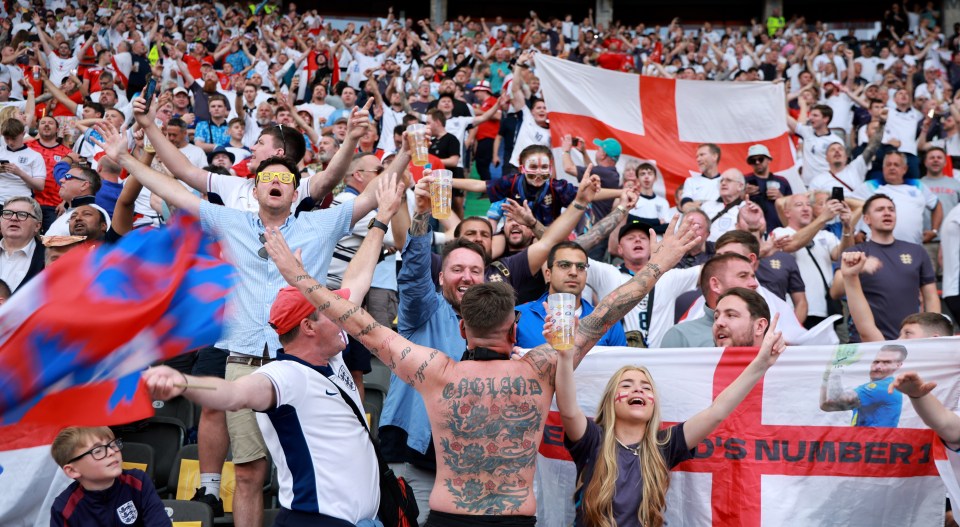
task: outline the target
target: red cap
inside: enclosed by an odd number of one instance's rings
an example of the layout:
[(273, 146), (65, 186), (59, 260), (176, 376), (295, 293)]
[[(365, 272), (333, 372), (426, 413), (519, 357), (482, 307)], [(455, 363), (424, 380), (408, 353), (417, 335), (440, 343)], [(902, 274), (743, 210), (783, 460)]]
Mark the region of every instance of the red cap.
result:
[[(316, 309), (297, 288), (289, 286), (280, 290), (270, 310), (269, 324), (277, 331), (278, 335), (283, 335), (299, 325), (302, 320), (306, 318)], [(332, 291), (345, 299), (349, 299), (350, 292), (347, 288)]]

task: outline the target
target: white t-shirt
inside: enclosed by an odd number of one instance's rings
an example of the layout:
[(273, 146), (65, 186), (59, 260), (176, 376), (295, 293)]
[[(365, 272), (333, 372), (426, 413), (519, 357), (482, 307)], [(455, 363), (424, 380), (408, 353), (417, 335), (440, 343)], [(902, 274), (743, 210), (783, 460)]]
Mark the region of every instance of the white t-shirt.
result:
[(672, 217), (669, 213), (671, 208), (666, 199), (660, 196), (656, 195), (650, 197), (641, 195), (638, 199), (636, 205), (629, 212), (630, 215), (642, 218), (652, 219), (656, 218), (663, 222), (668, 222)]
[(54, 85), (59, 87), (62, 83), (64, 79), (70, 75), (71, 71), (77, 69), (79, 64), (78, 58), (75, 55), (65, 60), (55, 53), (48, 53), (47, 56), (48, 65), (50, 69), (49, 79)]
[(891, 198), (896, 208), (896, 225), (893, 232), (895, 239), (917, 244), (922, 244), (923, 222), (923, 213), (925, 208), (933, 210), (939, 202), (935, 194), (930, 191), (928, 187), (919, 181), (915, 181), (911, 184), (902, 184), (898, 185), (882, 184), (878, 185), (876, 181), (868, 181), (857, 188), (851, 196), (857, 199), (865, 200), (875, 193), (881, 193)]
[(200, 168), (204, 168), (209, 164), (207, 158), (206, 153), (200, 148), (195, 145), (187, 143), (187, 145), (179, 149), (188, 159), (193, 166)]
[[(650, 311), (650, 319), (647, 337), (648, 348), (659, 347), (661, 341), (668, 329), (674, 325), (675, 301), (680, 294), (696, 289), (702, 265), (685, 269), (673, 269), (668, 271), (657, 281), (654, 291), (653, 305)], [(624, 273), (616, 266), (590, 259), (586, 285), (593, 290), (599, 298), (605, 297), (621, 285), (631, 279), (631, 275)], [(623, 318), (624, 332), (640, 331), (640, 315), (646, 312), (644, 299)]]
[(312, 127), (319, 132), (322, 126), (332, 124), (327, 122), (327, 120), (336, 109), (332, 106), (328, 104), (305, 103), (297, 107), (298, 110), (306, 110), (310, 112), (313, 117)]
[(829, 125), (830, 128), (841, 129), (848, 135), (851, 131), (854, 113), (852, 108), (853, 102), (847, 94), (843, 93), (826, 98), (822, 102), (833, 110), (833, 116)]
[(719, 198), (719, 184), (720, 178), (719, 174), (713, 178), (707, 178), (700, 174), (696, 174), (686, 179), (684, 183), (682, 197), (705, 203), (710, 201), (714, 201)]
[(519, 168), (519, 157), (521, 152), (527, 147), (531, 145), (537, 144), (550, 147), (550, 129), (540, 127), (535, 121), (531, 111), (524, 105), (521, 110), (522, 114), (522, 121), (519, 126), (517, 137), (509, 163), (514, 166)]
[(829, 171), (829, 166), (826, 160), (826, 152), (830, 145), (837, 142), (844, 143), (839, 137), (832, 133), (818, 136), (810, 125), (802, 124), (798, 123), (794, 132), (803, 139), (802, 148), (803, 157), (802, 176), (804, 183), (808, 184), (814, 176)]
[[(805, 288), (805, 293), (808, 304), (808, 315), (823, 317), (827, 316), (826, 290), (824, 286), (824, 279), (828, 287), (833, 284), (834, 270), (833, 272), (831, 253), (839, 245), (839, 241), (833, 233), (825, 230), (821, 230), (814, 236), (810, 253), (804, 247), (792, 253), (796, 259)], [(779, 238), (794, 235), (797, 231), (791, 227), (779, 227), (772, 232)], [(813, 254), (813, 259), (809, 254)]]
[[(259, 204), (254, 196), (255, 179), (224, 175), (207, 172), (207, 192), (218, 194), (226, 207), (255, 213), (259, 212)], [(291, 212), (295, 211), (301, 201), (310, 195), (310, 178), (306, 177), (301, 180), (297, 190), (297, 196), (291, 206)]]
[[(4, 144), (0, 146), (0, 160), (7, 161), (17, 166), (35, 180), (45, 181), (46, 176), (46, 166), (41, 154), (25, 145), (18, 150), (10, 150), (8, 145)], [(0, 172), (0, 203), (5, 203), (9, 198), (25, 196), (32, 196), (33, 190), (17, 175), (6, 172)]]
[(723, 212), (726, 206), (722, 201), (718, 200), (702, 203), (701, 208), (710, 220), (711, 224), (710, 232), (707, 241), (714, 242), (727, 232), (736, 228), (739, 211), (746, 203), (742, 201)]
[[(394, 140), (394, 130), (398, 125), (402, 124), (402, 119), (407, 113), (403, 111), (396, 111), (385, 105), (383, 112), (381, 123), (381, 131), (377, 147), (385, 152), (396, 152), (396, 146)], [(448, 126), (447, 131), (451, 131)], [(463, 145), (463, 140), (460, 144)]]
[[(328, 362), (334, 374), (330, 378), (303, 363), (292, 360), (277, 360), (260, 368), (253, 374), (265, 376), (271, 381), (276, 398), (276, 409), (255, 413), (260, 431), (277, 467), (279, 487), (278, 501), (283, 508), (305, 510), (310, 509), (355, 524), (362, 520), (376, 518), (379, 501), (379, 472), (376, 455), (368, 433), (341, 394), (341, 388), (358, 408), (363, 408), (358, 391), (339, 353)], [(301, 471), (313, 472), (304, 478)]]
[(828, 170), (814, 177), (808, 184), (808, 190), (819, 190), (831, 192), (835, 186), (843, 189), (845, 193), (849, 193), (858, 188), (864, 181), (869, 168), (864, 161), (862, 156), (858, 156), (842, 170), (836, 174), (834, 174)]
[(960, 206), (953, 208), (942, 223), (939, 233), (943, 255), (943, 270), (942, 294), (943, 298), (960, 295)]
[(902, 144), (897, 148), (901, 152), (917, 155), (917, 138), (918, 130), (917, 125), (923, 118), (923, 114), (912, 107), (908, 111), (902, 112), (894, 108), (889, 113), (886, 125), (886, 130), (889, 130), (891, 136), (899, 140)]
[(869, 82), (873, 82), (877, 81), (877, 68), (880, 63), (880, 59), (876, 56), (868, 57), (862, 57), (862, 56), (855, 59), (855, 63), (861, 64), (861, 76)]

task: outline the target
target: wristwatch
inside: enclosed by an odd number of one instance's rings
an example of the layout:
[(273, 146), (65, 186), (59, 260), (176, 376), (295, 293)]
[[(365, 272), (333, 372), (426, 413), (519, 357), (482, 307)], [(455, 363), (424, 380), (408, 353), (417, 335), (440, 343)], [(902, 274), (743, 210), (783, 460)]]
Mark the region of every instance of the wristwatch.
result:
[(382, 222), (378, 221), (375, 217), (371, 219), (368, 225), (368, 230), (375, 228), (380, 228), (386, 233), (388, 229), (388, 226)]

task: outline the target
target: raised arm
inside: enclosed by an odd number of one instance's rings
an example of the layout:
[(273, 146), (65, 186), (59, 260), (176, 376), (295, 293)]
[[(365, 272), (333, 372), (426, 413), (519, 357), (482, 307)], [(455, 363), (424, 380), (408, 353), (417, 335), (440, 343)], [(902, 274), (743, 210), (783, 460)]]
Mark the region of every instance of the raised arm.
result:
[(888, 388), (888, 393), (892, 393), (896, 389), (907, 395), (916, 412), (925, 424), (937, 433), (950, 449), (957, 450), (960, 446), (960, 416), (945, 407), (931, 392), (936, 386), (936, 382), (926, 382), (915, 372), (906, 372), (898, 375)]
[[(180, 395), (206, 408), (225, 411), (234, 411), (244, 409), (251, 409), (255, 411), (266, 411), (276, 406), (276, 396), (273, 384), (265, 375), (257, 374), (248, 375), (231, 382), (217, 377), (198, 377), (184, 374), (167, 366), (157, 366), (147, 370), (142, 375), (153, 398), (159, 400), (168, 400)], [(193, 387), (202, 385), (203, 389)]]
[(576, 227), (588, 207), (595, 197), (600, 187), (600, 176), (590, 175), (591, 164), (587, 169), (586, 175), (581, 182), (574, 200), (559, 217), (554, 220), (539, 239), (530, 246), (527, 254), (530, 272), (535, 275), (546, 261), (550, 251), (554, 245), (566, 239)]
[(321, 314), (339, 325), (382, 361), (402, 380), (418, 390), (425, 383), (437, 380), (451, 361), (447, 355), (439, 351), (414, 344), (379, 323), (363, 309), (329, 290), (308, 274), (297, 256), (292, 253), (278, 229), (267, 229), (265, 247), (272, 260), (286, 280), (301, 291), (308, 300), (317, 307)]
[[(361, 245), (346, 269), (342, 282), (342, 287), (350, 290), (350, 301), (358, 304), (362, 302), (370, 288), (386, 232), (380, 228), (373, 228), (368, 230)], [(404, 186), (396, 184), (396, 178), (380, 177), (377, 181), (376, 200), (379, 206), (375, 219), (384, 224), (389, 224), (402, 205), (402, 197), (405, 190)]]
[(345, 176), (354, 155), (359, 138), (363, 136), (367, 126), (371, 126), (369, 119), (369, 110), (373, 100), (369, 98), (362, 109), (355, 106), (351, 112), (348, 122), (348, 127), (345, 139), (325, 170), (311, 178), (310, 185), (310, 196), (317, 200), (321, 199), (341, 182)]
[(776, 330), (780, 314), (775, 313), (765, 335), (757, 355), (738, 377), (721, 392), (709, 407), (693, 416), (684, 423), (683, 428), (687, 448), (692, 449), (716, 429), (719, 424), (731, 414), (775, 362), (785, 349), (786, 345), (782, 333)]
[[(201, 168), (194, 166), (178, 147), (171, 143), (156, 124), (155, 119), (156, 109), (165, 102), (168, 95), (164, 95), (150, 106), (150, 112), (147, 111), (147, 103), (142, 96), (136, 97), (132, 103), (134, 116), (136, 121), (144, 131), (155, 150), (157, 157), (176, 178), (186, 183), (191, 187), (203, 193), (207, 191), (207, 172)], [(149, 189), (149, 184), (144, 183)]]
[(44, 77), (43, 81), (46, 91), (50, 93), (59, 103), (64, 105), (71, 113), (76, 114), (78, 105), (73, 101), (58, 87), (53, 84), (48, 78)]
[(177, 181), (148, 167), (134, 158), (128, 151), (126, 138), (109, 121), (105, 120), (94, 127), (103, 137), (102, 141), (92, 137), (93, 142), (101, 147), (109, 158), (119, 164), (154, 194), (165, 200), (168, 204), (183, 210), (195, 216), (199, 215), (201, 199), (185, 188)]
[[(590, 315), (581, 321), (575, 337), (575, 365), (579, 363), (611, 326), (622, 319), (654, 286), (663, 273), (673, 268), (688, 251), (703, 241), (689, 228), (675, 234), (678, 215), (670, 221), (662, 241), (652, 251), (652, 256), (646, 265), (629, 280), (605, 297)], [(656, 240), (656, 235), (652, 230), (649, 234), (651, 240)]]

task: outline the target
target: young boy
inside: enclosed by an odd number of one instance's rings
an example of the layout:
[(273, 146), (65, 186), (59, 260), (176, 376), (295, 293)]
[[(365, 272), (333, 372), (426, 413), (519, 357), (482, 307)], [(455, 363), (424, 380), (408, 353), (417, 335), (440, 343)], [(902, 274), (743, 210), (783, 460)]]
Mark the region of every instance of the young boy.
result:
[(656, 228), (662, 225), (664, 229), (670, 218), (667, 214), (671, 206), (663, 197), (657, 196), (654, 192), (654, 187), (657, 177), (656, 167), (650, 163), (642, 163), (636, 168), (639, 197), (636, 205), (628, 214), (641, 218), (642, 222), (647, 223), (655, 228), (658, 233), (663, 233)]
[(169, 527), (171, 523), (153, 484), (142, 470), (122, 470), (122, 442), (106, 427), (85, 428), (81, 427), (67, 427), (58, 434), (51, 447), (51, 455), (68, 477), (77, 480), (55, 499), (51, 512), (51, 527), (75, 525)]

